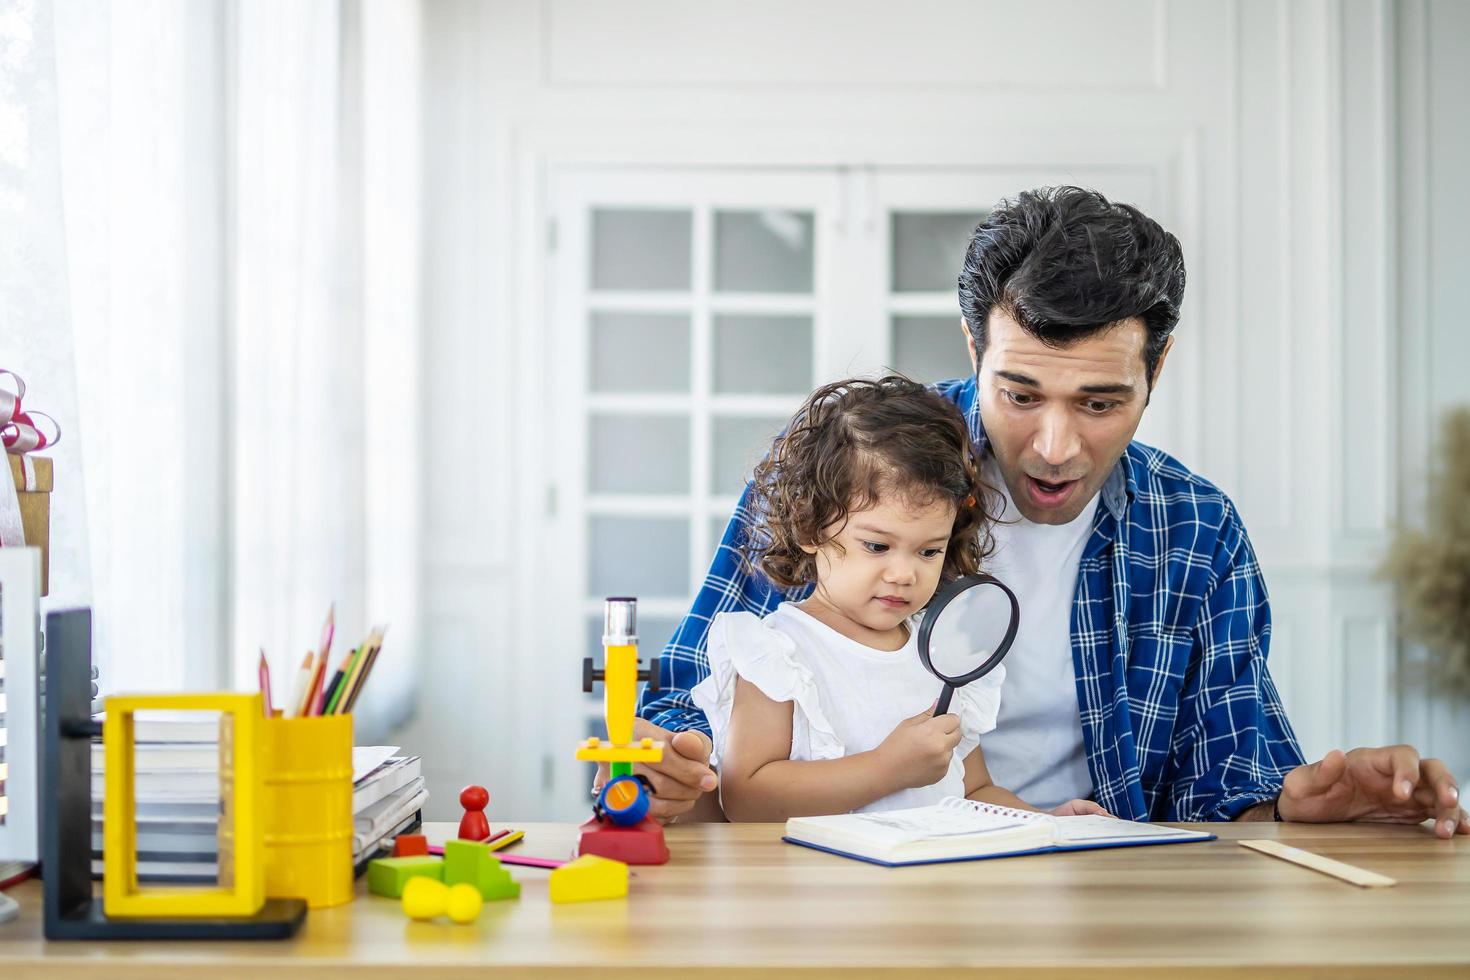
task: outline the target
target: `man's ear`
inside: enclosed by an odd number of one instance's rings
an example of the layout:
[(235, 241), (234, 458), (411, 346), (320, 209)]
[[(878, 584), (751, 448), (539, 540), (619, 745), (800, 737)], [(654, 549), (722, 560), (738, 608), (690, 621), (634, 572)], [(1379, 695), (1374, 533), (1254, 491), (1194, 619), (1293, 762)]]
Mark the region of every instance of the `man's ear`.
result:
[(978, 374), (978, 359), (974, 339), (966, 320), (962, 317), (961, 324), (961, 328), (965, 339), (973, 374)]
[(1150, 392), (1156, 387), (1163, 371), (1165, 363), (1175, 341), (1175, 337), (1171, 335), (1167, 340), (1165, 345), (1154, 368), (1153, 374), (1149, 383)]

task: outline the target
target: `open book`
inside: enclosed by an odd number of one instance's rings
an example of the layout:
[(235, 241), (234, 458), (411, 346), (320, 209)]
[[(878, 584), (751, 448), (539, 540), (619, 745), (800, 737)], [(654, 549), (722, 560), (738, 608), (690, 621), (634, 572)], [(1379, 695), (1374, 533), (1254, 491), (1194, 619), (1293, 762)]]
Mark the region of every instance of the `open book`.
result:
[(787, 821), (784, 841), (886, 866), (972, 860), (1048, 852), (1214, 840), (1213, 834), (1098, 816), (1059, 817), (951, 797), (931, 806), (892, 811), (792, 818)]

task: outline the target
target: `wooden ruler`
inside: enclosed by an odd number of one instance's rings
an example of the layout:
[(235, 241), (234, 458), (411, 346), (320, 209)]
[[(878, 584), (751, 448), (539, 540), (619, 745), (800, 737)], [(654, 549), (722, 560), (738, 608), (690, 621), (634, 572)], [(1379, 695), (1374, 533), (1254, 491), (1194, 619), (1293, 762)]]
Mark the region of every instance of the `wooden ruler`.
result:
[(1397, 880), (1273, 840), (1240, 840), (1239, 845), (1267, 855), (1299, 865), (1339, 879), (1360, 887), (1383, 887), (1397, 885)]

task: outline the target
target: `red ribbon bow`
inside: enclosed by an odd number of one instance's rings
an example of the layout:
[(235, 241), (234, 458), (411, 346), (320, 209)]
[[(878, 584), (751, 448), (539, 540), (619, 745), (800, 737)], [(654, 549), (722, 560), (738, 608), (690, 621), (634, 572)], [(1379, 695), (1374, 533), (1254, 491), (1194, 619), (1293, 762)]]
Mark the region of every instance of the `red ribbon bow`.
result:
[[(60, 436), (59, 427), (51, 416), (44, 413), (23, 411), (21, 402), (26, 390), (25, 381), (12, 371), (0, 369), (0, 376), (9, 376), (15, 383), (15, 392), (0, 388), (0, 440), (5, 452), (19, 457), (24, 491), (36, 490), (35, 467), (25, 454), (57, 444)], [(0, 472), (0, 546), (6, 547), (26, 545), (16, 489), (7, 468), (6, 472)], [(33, 415), (49, 420), (54, 433), (50, 438), (36, 426)]]
[[(13, 392), (0, 388), (0, 443), (9, 454), (22, 454), (43, 449), (56, 444), (60, 436), (59, 426), (51, 416), (35, 411), (28, 413), (22, 410), (21, 402), (26, 390), (24, 380), (12, 371), (0, 368), (0, 376), (8, 376), (14, 380), (17, 391)], [(38, 416), (50, 422), (55, 434), (49, 437), (36, 426), (33, 416)]]

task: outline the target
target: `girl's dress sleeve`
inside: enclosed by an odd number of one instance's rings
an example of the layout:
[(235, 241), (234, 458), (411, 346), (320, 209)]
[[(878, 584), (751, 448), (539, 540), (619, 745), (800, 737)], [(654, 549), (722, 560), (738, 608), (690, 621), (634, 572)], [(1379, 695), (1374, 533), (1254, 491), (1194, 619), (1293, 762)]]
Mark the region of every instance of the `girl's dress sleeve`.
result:
[(958, 689), (953, 697), (951, 710), (960, 717), (961, 741), (955, 750), (962, 759), (978, 746), (980, 737), (996, 728), (1001, 699), (1001, 690), (1005, 676), (1005, 665), (1000, 664), (988, 674), (973, 682)]
[(710, 719), (714, 745), (711, 764), (718, 766), (727, 748), (737, 675), (757, 687), (772, 701), (794, 703), (791, 758), (809, 760), (842, 758), (846, 751), (826, 715), (814, 674), (802, 660), (792, 638), (749, 612), (718, 613), (710, 627), (707, 648), (709, 675), (691, 690), (692, 701)]

